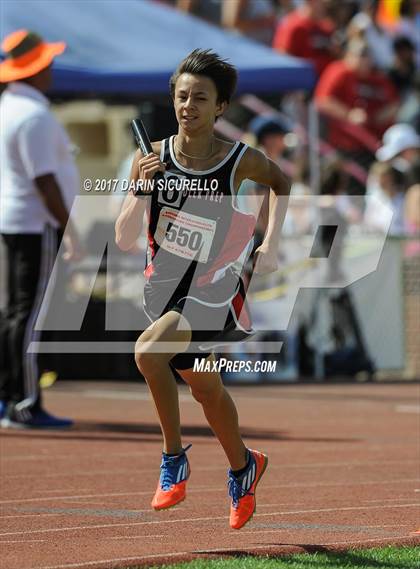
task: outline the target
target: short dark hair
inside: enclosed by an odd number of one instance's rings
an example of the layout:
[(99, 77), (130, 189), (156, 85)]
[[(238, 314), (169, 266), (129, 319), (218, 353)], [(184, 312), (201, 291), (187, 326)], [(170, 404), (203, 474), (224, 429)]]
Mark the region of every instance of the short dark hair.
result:
[(403, 36), (398, 36), (394, 39), (393, 44), (393, 46), (394, 52), (398, 52), (401, 50), (405, 50), (407, 49), (411, 51), (415, 51), (415, 46), (414, 44), (409, 37)]
[(236, 68), (210, 49), (195, 49), (181, 62), (176, 70), (170, 78), (170, 91), (172, 98), (174, 98), (176, 82), (182, 73), (187, 73), (195, 75), (201, 75), (209, 78), (214, 82), (217, 92), (217, 102), (221, 103), (225, 102), (229, 103), (236, 87), (237, 79), (237, 73)]

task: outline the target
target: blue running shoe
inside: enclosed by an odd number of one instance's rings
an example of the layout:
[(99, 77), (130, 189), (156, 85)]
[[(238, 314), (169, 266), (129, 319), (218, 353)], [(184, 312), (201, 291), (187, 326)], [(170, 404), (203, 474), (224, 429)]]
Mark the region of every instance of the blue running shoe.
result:
[(0, 401), (0, 421), (5, 416), (7, 408), (7, 404), (5, 401), (1, 400)]
[(248, 464), (245, 472), (238, 479), (234, 474), (230, 468), (228, 472), (228, 492), (231, 499), (230, 518), (230, 527), (233, 529), (239, 529), (249, 522), (253, 515), (256, 509), (256, 499), (255, 495), (257, 486), (266, 469), (268, 462), (268, 458), (265, 454), (248, 448)]
[(67, 428), (73, 425), (73, 421), (66, 418), (59, 418), (52, 415), (42, 409), (34, 410), (27, 408), (18, 414), (14, 410), (1, 419), (0, 426), (4, 428), (23, 429), (56, 429)]
[(158, 483), (157, 489), (151, 504), (155, 510), (167, 509), (176, 505), (184, 500), (186, 496), (186, 484), (191, 472), (186, 451), (192, 446), (190, 443), (179, 455), (173, 456), (167, 456), (164, 452), (162, 458), (160, 479)]

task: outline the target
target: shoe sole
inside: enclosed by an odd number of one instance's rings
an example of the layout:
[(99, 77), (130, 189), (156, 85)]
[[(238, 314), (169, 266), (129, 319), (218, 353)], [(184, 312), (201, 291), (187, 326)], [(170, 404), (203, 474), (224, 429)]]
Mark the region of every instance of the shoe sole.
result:
[(0, 428), (11, 429), (24, 430), (39, 429), (43, 430), (54, 429), (58, 430), (63, 429), (67, 429), (73, 426), (73, 423), (68, 425), (55, 426), (51, 425), (47, 426), (35, 425), (29, 425), (22, 423), (13, 421), (6, 418), (0, 420)]
[(183, 502), (185, 501), (186, 497), (185, 495), (184, 497), (174, 504), (168, 505), (169, 506), (158, 507), (154, 507), (152, 508), (156, 511), (159, 511), (168, 510), (177, 506)]
[(266, 470), (268, 463), (268, 456), (264, 454), (264, 462), (263, 467), (256, 481), (255, 486), (254, 492), (255, 504), (254, 509), (250, 517), (239, 527), (232, 528), (232, 529), (237, 530), (238, 530), (242, 529), (245, 525), (251, 521), (256, 511), (256, 491), (258, 484)]
[[(183, 498), (182, 498), (177, 502), (173, 504), (167, 506), (157, 507), (152, 506), (152, 507), (155, 511), (168, 510), (175, 507), (181, 503), (186, 500), (187, 495), (185, 494)], [(189, 470), (187, 478), (186, 477), (185, 481), (188, 481), (190, 477), (191, 473), (191, 469), (189, 466)]]
[(22, 430), (29, 429), (30, 427), (21, 423), (12, 421), (12, 420), (5, 418), (4, 418), (0, 421), (0, 425), (2, 428), (9, 429), (9, 428)]

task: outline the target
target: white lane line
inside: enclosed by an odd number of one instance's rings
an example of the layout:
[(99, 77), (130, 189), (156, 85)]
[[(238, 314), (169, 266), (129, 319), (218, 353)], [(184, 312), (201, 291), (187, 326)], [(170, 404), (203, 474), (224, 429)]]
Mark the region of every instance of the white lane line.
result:
[[(46, 566), (39, 566), (35, 567), (31, 566), (31, 569), (84, 569), (93, 565), (106, 564), (114, 564), (124, 562), (140, 562), (148, 559), (165, 558), (173, 558), (192, 555), (202, 553), (218, 553), (222, 554), (227, 551), (242, 551), (243, 548), (233, 547), (227, 547), (223, 548), (190, 551), (162, 553), (143, 556), (120, 558), (104, 559), (87, 562)], [(366, 542), (378, 542), (382, 541), (386, 543), (390, 540), (406, 540), (408, 537), (396, 536), (395, 537), (381, 538), (365, 540), (359, 540), (339, 542), (332, 542), (322, 543), (321, 546), (338, 545), (351, 545), (362, 544)], [(301, 547), (299, 544), (286, 546), (266, 544), (267, 545), (252, 546), (249, 550), (261, 550), (274, 549), (279, 552), (285, 547)], [(303, 547), (301, 552), (304, 552)]]
[(109, 540), (114, 540), (133, 539), (141, 539), (148, 538), (146, 539), (155, 538), (159, 538), (168, 537), (164, 535), (146, 535), (142, 534), (144, 535), (128, 536), (108, 537), (106, 538), (107, 542)]
[[(363, 525), (358, 531), (369, 529), (375, 529), (394, 528), (401, 529), (405, 528), (409, 530), (412, 528), (404, 524), (403, 525), (399, 524), (391, 524), (389, 525)], [(256, 530), (252, 529), (248, 530), (241, 530), (241, 535), (245, 533), (260, 533), (266, 531), (283, 531), (291, 528), (287, 528), (277, 528), (274, 530), (267, 528), (267, 530)], [(298, 529), (306, 529), (311, 530), (313, 529), (318, 531), (321, 529), (329, 530), (329, 527), (324, 528), (318, 527), (320, 528), (305, 528), (295, 528)], [(352, 532), (348, 527), (343, 529), (349, 529), (350, 534)], [(260, 507), (260, 505), (257, 506)]]
[[(97, 458), (114, 459), (117, 457), (130, 457), (137, 456), (141, 457), (152, 456), (156, 457), (156, 452), (150, 451), (143, 452), (131, 452), (111, 453), (107, 453), (106, 456), (102, 453), (90, 454), (73, 454), (69, 453), (64, 455), (56, 454), (53, 455), (54, 460), (59, 459), (69, 459), (74, 460), (75, 458), (82, 459), (80, 458), (92, 459)], [(51, 460), (51, 453), (47, 455), (38, 455), (18, 454), (5, 456), (1, 457), (3, 462), (14, 460), (20, 461), (21, 460), (38, 460), (42, 459)], [(62, 440), (66, 442), (66, 437), (63, 435)], [(119, 441), (119, 437), (115, 437), (114, 441)], [(13, 440), (12, 436), (9, 440)], [(100, 441), (100, 437), (96, 437)]]
[[(156, 451), (129, 451), (125, 452), (119, 452), (107, 453), (105, 457), (103, 453), (83, 454), (80, 453), (74, 454), (69, 453), (65, 454), (54, 454), (54, 460), (59, 459), (71, 459), (71, 460), (84, 458), (89, 459), (98, 458), (111, 460), (117, 457), (156, 457)], [(14, 460), (20, 461), (29, 460), (51, 460), (51, 453), (42, 455), (36, 454), (31, 455), (25, 454), (9, 454), (1, 458), (3, 462)], [(418, 446), (418, 437), (413, 437), (412, 443), (405, 437), (403, 441), (405, 449), (411, 446)], [(364, 438), (367, 448), (372, 447), (376, 448), (378, 443), (383, 442), (383, 439), (376, 439), (372, 441)], [(284, 449), (279, 450), (275, 448), (271, 448), (270, 455), (281, 454), (284, 459)], [(318, 455), (318, 451), (323, 453), (325, 449), (331, 449), (330, 445), (317, 446), (317, 452), (311, 452)], [(12, 436), (4, 436), (3, 443), (10, 441), (15, 443), (16, 438)], [(123, 435), (115, 436), (113, 440), (124, 442)], [(292, 443), (296, 441), (292, 439), (284, 439), (280, 442), (287, 443)], [(201, 453), (200, 448), (194, 451), (198, 457)], [(401, 440), (396, 440), (395, 445), (401, 446)], [(327, 466), (331, 463), (317, 463), (321, 466)], [(67, 438), (64, 434), (61, 439), (67, 443)], [(101, 432), (95, 440), (101, 441), (100, 435), (104, 432)], [(198, 436), (197, 441), (206, 438)], [(92, 434), (90, 430), (85, 434)], [(151, 435), (153, 433), (142, 433)], [(389, 438), (386, 443), (389, 445)], [(74, 430), (74, 434), (79, 432)], [(160, 442), (157, 438), (155, 442)], [(121, 427), (125, 426), (122, 422)], [(129, 441), (135, 440), (134, 437)], [(297, 467), (302, 466), (299, 463)], [(83, 430), (79, 434), (83, 434)], [(131, 433), (135, 435), (139, 433)]]
[(364, 503), (379, 503), (396, 501), (405, 500), (410, 500), (414, 499), (410, 496), (406, 497), (402, 497), (389, 499), (375, 500), (363, 500)]
[(396, 405), (394, 409), (395, 409), (396, 412), (401, 413), (407, 413), (420, 414), (420, 405), (410, 404), (412, 405)]
[(178, 552), (162, 553), (144, 556), (137, 556), (118, 558), (104, 559), (86, 562), (78, 563), (63, 564), (51, 566), (30, 566), (30, 569), (81, 569), (101, 564), (112, 564), (124, 562), (140, 562), (145, 559), (164, 558), (168, 557), (173, 558), (191, 555), (192, 552), (184, 551), (186, 552)]
[[(34, 514), (26, 514), (6, 515), (2, 515), (0, 519), (13, 518), (11, 519), (18, 518), (36, 517), (38, 518), (56, 516), (64, 516), (68, 517), (69, 513), (64, 511), (52, 513), (41, 511)], [(70, 513), (71, 515), (80, 516), (95, 517), (98, 515), (94, 512), (88, 511), (84, 512), (81, 508), (80, 512), (76, 513), (72, 511)], [(148, 509), (142, 509), (130, 510), (128, 514), (137, 513), (152, 513), (152, 511), (149, 507)], [(83, 504), (83, 506), (90, 505), (99, 505), (103, 507), (103, 503), (92, 503), (88, 502)], [(113, 517), (113, 513), (109, 513), (109, 517)], [(36, 508), (31, 508), (32, 511)]]
[[(44, 490), (36, 490), (34, 491), (38, 494), (47, 494), (62, 493), (63, 491), (67, 491), (76, 490), (76, 488), (71, 488), (67, 487), (65, 488), (56, 489)], [(90, 488), (83, 488), (77, 487), (77, 492), (83, 491), (90, 492), (93, 490)], [(45, 478), (45, 477), (50, 475), (44, 475), (43, 473), (38, 473), (34, 475), (39, 479), (39, 477)], [(55, 475), (51, 475), (57, 477), (57, 473), (53, 474)], [(61, 473), (60, 475), (59, 474), (60, 478), (62, 477)], [(69, 474), (70, 477), (74, 474)], [(98, 473), (101, 471), (97, 471)], [(14, 475), (9, 475), (12, 476)]]
[(57, 516), (61, 515), (63, 514), (51, 513), (37, 513), (35, 514), (27, 514), (7, 515), (3, 515), (2, 514), (1, 519), (12, 518), (18, 518), (37, 517)]
[[(103, 390), (98, 390), (96, 391), (86, 391), (81, 394), (84, 397), (90, 398), (120, 400), (127, 400), (148, 401), (152, 402), (151, 394), (147, 393), (128, 392), (118, 391), (114, 392)], [(182, 402), (196, 403), (191, 395), (183, 394), (182, 391), (179, 395), (179, 400)]]
[[(264, 485), (264, 489), (289, 488), (309, 488), (343, 486), (344, 483), (346, 487), (354, 486), (377, 485), (398, 484), (408, 482), (419, 482), (417, 478), (412, 479), (399, 479), (379, 481), (377, 480), (349, 483), (347, 481), (343, 482), (311, 483), (285, 484), (275, 485)], [(74, 501), (80, 499), (88, 498), (111, 497), (137, 496), (146, 495), (150, 495), (150, 491), (142, 491), (140, 492), (111, 493), (65, 496), (45, 497), (5, 500), (0, 501), (0, 504), (22, 503), (33, 502), (59, 500), (70, 500)], [(188, 490), (190, 493), (201, 492), (204, 490), (207, 492), (225, 492), (224, 488), (208, 486), (196, 486)]]
[(36, 542), (45, 542), (49, 540), (39, 539), (31, 539), (27, 540), (23, 539), (25, 540), (0, 540), (0, 544), (14, 543), (18, 543), (22, 544)]
[(265, 504), (258, 503), (258, 508), (277, 507), (294, 507), (307, 504), (307, 502), (292, 502), (294, 503), (287, 502), (289, 503), (263, 503)]
[[(292, 531), (295, 532), (301, 531), (310, 532), (319, 532), (323, 533), (328, 532), (336, 533), (337, 531), (330, 528), (276, 528), (278, 529), (255, 530), (245, 531), (240, 533), (261, 534), (269, 533), (288, 532)], [(366, 533), (366, 529), (364, 528), (361, 530), (350, 530), (346, 529), (340, 530), (338, 531), (342, 533), (345, 532), (352, 534)], [(372, 534), (372, 531), (368, 532)]]
[[(99, 399), (126, 400), (152, 401), (149, 392), (110, 390), (85, 390), (73, 395), (77, 397), (95, 398)], [(235, 400), (242, 400), (245, 402), (251, 402), (255, 400), (256, 396), (256, 392), (245, 394), (232, 390)], [(276, 397), (277, 393), (264, 395), (259, 393), (257, 399), (262, 402), (266, 401), (272, 403), (273, 399), (277, 401), (281, 399), (281, 395)], [(344, 402), (351, 403), (359, 403), (362, 396), (359, 395), (346, 397), (340, 394)], [(196, 402), (188, 392), (183, 393), (183, 390), (180, 390), (180, 400), (191, 403)], [(367, 405), (385, 404), (389, 401), (366, 401)], [(321, 398), (320, 401), (328, 402), (331, 399), (327, 396), (326, 398)], [(55, 395), (61, 395), (68, 398), (67, 393), (62, 393), (56, 392)], [(306, 401), (312, 401), (312, 398), (306, 398)], [(310, 395), (310, 392), (306, 392), (306, 395)], [(298, 395), (301, 398), (303, 394)], [(337, 395), (337, 392), (332, 395)], [(313, 392), (317, 395), (317, 392)]]
[[(8, 532), (0, 533), (0, 537), (5, 536), (64, 532), (80, 530), (99, 529), (111, 527), (130, 527), (144, 525), (169, 524), (176, 524), (193, 522), (226, 520), (226, 516), (218, 516), (214, 517), (190, 518), (185, 518), (170, 520), (158, 520), (138, 522), (94, 525), (75, 526), (71, 527), (56, 528), (33, 530), (29, 530), (14, 532)], [(283, 512), (273, 512), (258, 514), (254, 514), (254, 517), (263, 517), (282, 516), (304, 514), (313, 513), (350, 511), (388, 509), (399, 508), (420, 507), (420, 503), (414, 504), (390, 505), (381, 506), (355, 507), (328, 508), (304, 510), (298, 510)]]
[[(59, 475), (61, 479), (72, 478), (75, 476), (83, 476), (87, 477), (100, 475), (102, 476), (107, 475), (111, 476), (118, 475), (131, 475), (136, 474), (136, 475), (152, 473), (156, 474), (158, 468), (139, 469), (141, 468), (132, 467), (131, 469), (117, 470), (104, 470), (74, 471), (68, 470), (66, 474), (57, 474), (57, 472), (49, 474), (45, 474), (42, 472), (37, 472), (30, 474), (25, 474), (17, 475), (12, 473), (0, 476), (0, 479), (12, 478), (12, 480), (17, 479), (30, 479), (34, 478), (39, 479), (40, 477), (44, 478), (57, 478)], [(208, 468), (200, 467), (194, 468), (194, 472), (199, 471), (205, 472), (212, 471), (219, 471), (219, 472), (225, 468), (225, 464), (217, 466), (209, 466)], [(60, 490), (56, 490), (63, 492), (64, 488)]]
[[(410, 460), (380, 461), (350, 462), (335, 462), (315, 463), (276, 465), (270, 465), (270, 471), (280, 470), (279, 471), (301, 469), (344, 467), (351, 467), (358, 468), (361, 466), (368, 466), (391, 465), (418, 464), (418, 460)], [(132, 474), (135, 469), (131, 468), (132, 469), (112, 470), (69, 471), (65, 474), (59, 475), (62, 479), (68, 477), (79, 476), (93, 476), (99, 474), (103, 475), (128, 474)], [(17, 474), (13, 473), (0, 475), (0, 478), (11, 478), (15, 479), (20, 478), (49, 478), (47, 477), (56, 478), (58, 473), (45, 474), (41, 472), (29, 474)], [(193, 471), (218, 471), (225, 467), (225, 462), (211, 466), (205, 467), (195, 467)], [(155, 473), (157, 468), (135, 468), (136, 474), (151, 473)], [(45, 490), (41, 492), (58, 492), (61, 490)], [(85, 458), (90, 459), (90, 457)]]
[(358, 541), (353, 541), (353, 540), (341, 542), (333, 542), (322, 544), (325, 545), (348, 545), (369, 542), (383, 542), (387, 543), (391, 540), (405, 540), (410, 537), (408, 536), (396, 536), (392, 537), (375, 538)]

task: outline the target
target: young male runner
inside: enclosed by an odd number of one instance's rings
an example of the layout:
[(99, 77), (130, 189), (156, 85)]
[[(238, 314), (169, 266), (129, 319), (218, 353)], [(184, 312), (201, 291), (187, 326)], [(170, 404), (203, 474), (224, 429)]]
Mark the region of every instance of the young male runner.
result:
[(214, 123), (226, 109), (236, 86), (237, 74), (236, 69), (210, 50), (194, 50), (180, 64), (169, 82), (179, 128), (176, 135), (152, 145), (154, 153), (144, 157), (139, 150), (133, 162), (130, 179), (145, 189), (158, 171), (164, 174), (163, 186), (157, 184), (150, 197), (136, 197), (133, 192), (128, 195), (116, 224), (116, 241), (122, 250), (130, 249), (140, 234), (144, 210), (147, 206), (149, 244), (145, 272), (144, 309), (152, 324), (140, 335), (135, 348), (135, 360), (149, 387), (157, 410), (164, 441), (160, 480), (151, 506), (157, 510), (172, 507), (186, 498), (186, 483), (191, 471), (186, 453), (189, 447), (182, 448), (177, 385), (171, 369), (175, 369), (188, 385), (193, 396), (202, 406), (208, 422), (223, 448), (229, 461), (228, 482), (231, 503), (230, 526), (235, 529), (243, 527), (252, 516), (256, 506), (255, 489), (267, 465), (267, 455), (245, 447), (239, 432), (237, 410), (217, 371), (193, 372), (194, 359), (200, 357), (215, 362), (213, 353), (188, 349), (191, 343), (201, 343), (202, 349), (233, 329), (243, 338), (252, 332), (243, 284), (235, 268), (237, 259), (251, 248), (256, 219), (239, 211), (236, 195), (241, 182), (246, 179), (271, 187), (269, 221), (264, 241), (257, 251), (255, 270), (260, 273), (276, 271), (279, 234), (286, 210), (276, 196), (289, 194), (289, 184), (279, 168), (263, 154), (240, 143), (233, 144), (214, 137)]

